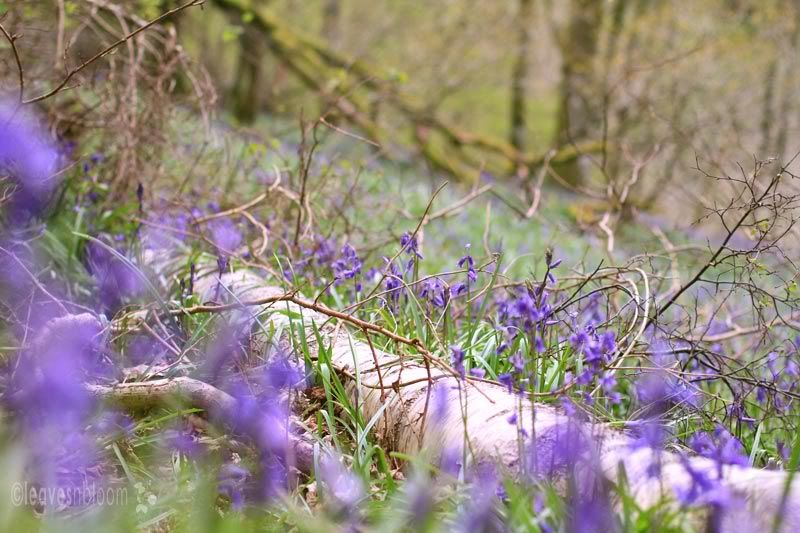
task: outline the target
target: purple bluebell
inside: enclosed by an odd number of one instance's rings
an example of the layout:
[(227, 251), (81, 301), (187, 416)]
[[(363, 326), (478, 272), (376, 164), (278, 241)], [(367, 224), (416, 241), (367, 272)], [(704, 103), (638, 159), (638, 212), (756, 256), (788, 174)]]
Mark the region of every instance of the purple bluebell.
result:
[(54, 144), (47, 138), (45, 131), (29, 113), (18, 105), (7, 102), (0, 102), (0, 175), (9, 175), (16, 188), (10, 199), (10, 204), (5, 209), (13, 222), (25, 222), (29, 217), (39, 215), (49, 202), (58, 182), (54, 175), (58, 169), (59, 154)]
[(243, 238), (241, 233), (235, 224), (230, 219), (224, 218), (213, 221), (210, 226), (212, 241), (221, 253), (226, 254), (230, 254), (236, 252), (237, 248), (241, 245)]
[(361, 290), (361, 282), (355, 278), (361, 273), (362, 263), (353, 247), (348, 243), (341, 249), (341, 257), (332, 263), (332, 267), (336, 284), (344, 280), (356, 279), (355, 285), (356, 293)]
[(412, 259), (422, 259), (423, 257), (419, 250), (417, 237), (406, 231), (401, 237), (400, 242), (402, 250), (409, 255), (412, 256)]
[(458, 262), (458, 267), (463, 269), (466, 265), (467, 271), (467, 280), (468, 284), (477, 281), (477, 271), (475, 270), (473, 257), (469, 253), (470, 248), (470, 244), (465, 245), (466, 251), (465, 255), (460, 258)]
[(320, 464), (319, 478), (325, 486), (325, 495), (329, 497), (328, 502), (334, 506), (337, 511), (343, 511), (350, 514), (354, 511), (359, 503), (365, 498), (366, 494), (362, 480), (342, 464), (342, 459), (332, 454), (324, 457)]
[(465, 357), (465, 352), (458, 346), (454, 345), (450, 347), (451, 353), (451, 363), (453, 367), (456, 371), (461, 377), (463, 380), (465, 377), (465, 369), (464, 365)]
[(450, 289), (438, 278), (434, 277), (426, 280), (422, 283), (422, 287), (419, 294), (420, 297), (430, 302), (434, 307), (441, 308), (446, 307), (450, 299)]

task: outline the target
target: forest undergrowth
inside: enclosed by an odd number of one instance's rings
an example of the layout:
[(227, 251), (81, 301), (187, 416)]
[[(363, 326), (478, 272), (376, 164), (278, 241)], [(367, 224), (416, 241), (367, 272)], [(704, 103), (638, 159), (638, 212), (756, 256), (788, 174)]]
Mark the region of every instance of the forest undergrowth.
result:
[[(470, 189), (375, 159), (358, 141), (318, 122), (302, 122), (287, 139), (262, 139), (225, 130), (205, 144), (183, 141), (181, 150), (164, 156), (160, 181), (141, 180), (135, 189), (115, 188), (113, 154), (104, 153), (102, 137), (77, 146), (49, 141), (36, 117), (5, 104), (0, 159), (5, 170), (0, 258), (3, 430), (1, 527), (95, 527), (108, 523), (157, 531), (231, 529), (540, 531), (681, 530), (713, 526), (744, 503), (723, 481), (723, 468), (748, 466), (787, 471), (787, 491), (800, 455), (797, 410), (800, 345), (795, 244), (784, 241), (796, 217), (797, 201), (781, 185), (795, 176), (755, 160), (737, 176), (710, 176), (698, 160), (698, 179), (727, 182), (735, 192), (727, 204), (707, 209), (720, 232), (712, 235), (664, 228), (634, 213), (624, 232), (582, 227), (571, 214), (568, 196), (543, 188), (539, 205), (525, 205), (514, 191), (487, 175)], [(337, 366), (321, 332), (323, 327), (344, 328), (369, 347), (448, 374), (458, 392), (480, 383), (495, 383), (523, 402), (532, 400), (582, 424), (602, 425), (631, 435), (631, 453), (642, 448), (683, 457), (705, 456), (713, 467), (699, 470), (684, 462), (687, 485), (661, 484), (659, 497), (642, 507), (622, 476), (611, 482), (599, 473), (595, 442), (574, 437), (536, 454), (536, 436), (516, 410), (491, 423), (518, 429), (518, 470), (473, 460), (470, 438), (412, 456), (399, 452), (383, 415), (399, 406), (387, 403), (369, 419), (363, 415), (357, 372)], [(252, 272), (277, 291), (270, 301), (242, 299), (222, 278)], [(448, 409), (468, 414), (468, 406), (429, 386), (422, 423), (434, 427)], [(326, 318), (308, 337), (303, 309)], [(23, 507), (10, 504), (20, 482), (32, 496)], [(122, 501), (112, 506), (95, 505), (112, 488)], [(398, 380), (375, 387), (375, 396), (408, 385)], [(657, 481), (663, 472), (655, 459), (644, 474)], [(43, 486), (81, 497), (52, 499)], [(160, 392), (167, 382), (199, 388)], [(287, 316), (281, 327), (268, 318), (275, 313)]]

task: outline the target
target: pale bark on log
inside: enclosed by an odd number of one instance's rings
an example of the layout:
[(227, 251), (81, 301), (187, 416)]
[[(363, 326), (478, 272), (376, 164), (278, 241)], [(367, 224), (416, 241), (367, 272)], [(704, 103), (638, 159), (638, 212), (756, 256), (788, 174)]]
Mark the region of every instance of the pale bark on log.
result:
[[(228, 426), (232, 415), (237, 412), (238, 402), (233, 396), (207, 383), (187, 377), (178, 377), (135, 382), (122, 383), (111, 385), (86, 384), (86, 390), (96, 399), (131, 412), (144, 412), (159, 406), (173, 405), (179, 403), (202, 409), (212, 423), (222, 427)], [(313, 472), (314, 456), (314, 444), (310, 437), (296, 433), (287, 433), (287, 439), (293, 465), (299, 471), (307, 474)], [(298, 426), (293, 423), (288, 426), (294, 430)]]
[[(527, 458), (533, 451), (543, 462), (555, 456), (568, 428), (578, 428), (582, 437), (594, 443), (594, 458), (602, 476), (612, 482), (619, 482), (621, 469), (625, 472), (630, 491), (640, 506), (652, 506), (664, 495), (672, 495), (674, 490), (690, 491), (692, 479), (679, 455), (668, 451), (657, 452), (637, 445), (634, 436), (599, 423), (577, 422), (558, 409), (546, 404), (532, 402), (497, 385), (481, 381), (464, 381), (439, 368), (428, 368), (409, 357), (399, 356), (379, 350), (355, 338), (346, 328), (330, 324), (330, 318), (290, 302), (280, 302), (237, 310), (248, 328), (257, 318), (261, 323), (252, 331), (263, 331), (273, 326), (278, 330), (289, 328), (290, 315), (301, 316), (307, 343), (312, 356), (318, 353), (315, 328), (330, 351), (332, 366), (345, 378), (350, 399), (359, 407), (366, 421), (384, 409), (375, 427), (383, 444), (393, 451), (435, 459), (444, 452), (458, 450), (466, 443), (466, 457), (471, 464), (493, 463), (503, 471), (518, 475), (530, 466)], [(742, 503), (728, 508), (721, 518), (724, 532), (771, 528), (775, 514), (780, 509), (788, 473), (735, 466), (724, 466), (722, 470), (723, 483)], [(283, 295), (282, 289), (268, 286), (265, 280), (251, 272), (242, 271), (221, 276), (208, 275), (195, 285), (203, 299), (214, 300), (220, 291), (235, 296), (234, 301), (251, 301)], [(800, 526), (800, 483), (794, 482), (786, 500), (782, 529), (795, 532)], [(506, 420), (513, 413), (517, 413), (518, 420), (533, 440), (532, 448), (521, 456), (518, 429)], [(718, 466), (709, 459), (691, 456), (687, 461), (692, 470), (716, 473)], [(662, 465), (659, 478), (648, 477), (647, 470), (655, 459)], [(434, 413), (434, 403), (450, 406), (443, 412)], [(301, 323), (294, 318), (295, 329)]]
[[(143, 413), (160, 406), (187, 406), (202, 409), (211, 422), (223, 429), (233, 429), (231, 425), (239, 408), (238, 400), (226, 392), (212, 385), (193, 378), (183, 376), (178, 377), (108, 384), (87, 383), (83, 385), (89, 395), (98, 401), (131, 413)], [(88, 313), (67, 315), (53, 319), (44, 326), (33, 343), (30, 352), (35, 357), (54, 346), (60, 346), (74, 338), (77, 330), (81, 335), (94, 334), (88, 337), (79, 335), (79, 341), (92, 345), (99, 340), (104, 327), (98, 318)], [(290, 429), (286, 436), (292, 465), (301, 472), (308, 473), (313, 472), (314, 454), (314, 443), (311, 437), (299, 430), (300, 426), (292, 415), (284, 429)]]

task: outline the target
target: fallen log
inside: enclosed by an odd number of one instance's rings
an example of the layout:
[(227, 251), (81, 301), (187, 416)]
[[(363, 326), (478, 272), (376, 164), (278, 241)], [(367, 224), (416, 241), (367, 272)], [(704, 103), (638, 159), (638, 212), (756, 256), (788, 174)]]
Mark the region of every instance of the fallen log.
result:
[[(377, 436), (388, 449), (411, 456), (420, 454), (435, 459), (454, 448), (471, 464), (489, 463), (516, 476), (555, 466), (557, 471), (561, 448), (578, 439), (593, 443), (583, 454), (591, 455), (600, 475), (613, 484), (624, 483), (640, 507), (653, 506), (665, 497), (697, 491), (698, 475), (716, 481), (715, 491), (724, 490), (736, 502), (719, 513), (717, 524), (725, 531), (772, 527), (775, 514), (783, 512), (781, 531), (796, 531), (800, 526), (800, 483), (788, 484), (790, 473), (732, 465), (720, 465), (708, 458), (683, 455), (642, 445), (633, 434), (592, 421), (580, 421), (555, 407), (510, 392), (500, 385), (478, 380), (462, 379), (440, 365), (425, 365), (411, 356), (388, 353), (358, 339), (345, 327), (331, 324), (331, 315), (317, 304), (304, 302), (276, 287), (269, 287), (264, 279), (246, 270), (221, 276), (210, 274), (197, 281), (196, 288), (203, 301), (215, 301), (222, 286), (233, 302), (251, 302), (234, 308), (247, 327), (259, 320), (255, 335), (270, 329), (288, 331), (291, 326), (304, 337), (312, 357), (320, 352), (318, 337), (329, 352), (331, 364), (346, 380), (348, 393), (367, 421), (378, 415)], [(716, 493), (694, 499), (696, 503), (707, 504), (712, 510), (719, 507)], [(657, 463), (659, 476), (649, 474)], [(531, 463), (531, 457), (538, 458), (539, 467)], [(508, 423), (513, 414), (518, 423)]]
[[(223, 293), (231, 303), (199, 306), (195, 311), (226, 313), (228, 322), (251, 333), (252, 350), (263, 350), (276, 340), (285, 345), (287, 335), (301, 337), (312, 358), (318, 357), (323, 346), (333, 369), (342, 376), (348, 395), (366, 420), (376, 417), (376, 436), (387, 450), (436, 462), (445, 456), (457, 457), (465, 468), (486, 463), (511, 476), (544, 476), (557, 482), (565, 473), (566, 461), (575, 460), (584, 474), (598, 477), (601, 482), (623, 485), (641, 508), (647, 508), (678, 495), (694, 495), (693, 504), (707, 506), (716, 529), (724, 531), (771, 529), (776, 515), (782, 514), (781, 532), (800, 529), (800, 486), (788, 472), (720, 464), (707, 458), (680, 454), (644, 444), (639, 436), (596, 421), (579, 419), (560, 409), (512, 392), (497, 384), (462, 377), (438, 360), (424, 360), (431, 355), (416, 341), (395, 337), (410, 351), (406, 354), (391, 354), (355, 337), (347, 328), (347, 315), (267, 284), (263, 278), (246, 270), (219, 276), (209, 269), (194, 285), (202, 302), (217, 302)], [(86, 384), (86, 389), (95, 397), (132, 412), (177, 402), (203, 409), (211, 421), (225, 428), (238, 407), (236, 398), (204, 382), (185, 377), (108, 385)], [(63, 316), (49, 323), (33, 347), (52, 342), (72, 327), (100, 332), (100, 322), (89, 314)], [(297, 469), (307, 472), (313, 471), (313, 442), (289, 431), (287, 436)], [(367, 334), (378, 334), (380, 327), (359, 328)], [(711, 486), (698, 486), (698, 479), (713, 482)], [(280, 339), (269, 338), (273, 332), (283, 332)], [(191, 312), (186, 309), (175, 309), (175, 315)], [(343, 321), (344, 325), (331, 323), (331, 319)]]
[[(218, 427), (238, 435), (238, 428), (231, 422), (236, 420), (236, 413), (241, 407), (237, 398), (211, 384), (185, 376), (125, 382), (113, 384), (85, 383), (83, 387), (91, 397), (103, 403), (130, 413), (141, 414), (160, 406), (186, 406), (202, 409), (210, 421)], [(34, 356), (47, 350), (47, 346), (59, 346), (76, 331), (91, 332), (103, 332), (103, 326), (98, 318), (89, 313), (66, 315), (51, 320), (41, 329), (29, 352)], [(314, 450), (314, 440), (301, 431), (296, 419), (289, 415), (287, 423), (283, 424), (290, 465), (307, 474), (313, 472)], [(243, 434), (244, 438), (251, 439), (258, 436)], [(290, 399), (286, 397), (280, 400), (288, 404)]]
[[(222, 428), (231, 429), (228, 422), (239, 407), (236, 398), (225, 392), (204, 382), (187, 377), (178, 377), (135, 382), (120, 383), (112, 385), (86, 384), (86, 390), (98, 400), (130, 412), (145, 412), (159, 406), (174, 405), (178, 403), (201, 409), (205, 412), (211, 422)], [(312, 472), (314, 460), (313, 441), (310, 437), (288, 430), (286, 437), (291, 454), (292, 466), (307, 474)], [(297, 424), (290, 424), (289, 429), (297, 430)]]

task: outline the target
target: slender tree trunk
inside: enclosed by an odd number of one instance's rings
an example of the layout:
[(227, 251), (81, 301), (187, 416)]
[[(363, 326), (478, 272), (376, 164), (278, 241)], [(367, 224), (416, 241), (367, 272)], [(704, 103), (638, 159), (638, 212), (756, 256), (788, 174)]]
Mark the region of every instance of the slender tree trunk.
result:
[(338, 47), (340, 37), (341, 13), (341, 0), (325, 0), (323, 11), (322, 35), (327, 42), (334, 48)]
[(534, 4), (533, 0), (519, 0), (517, 18), (517, 41), (516, 58), (512, 72), (511, 87), (510, 143), (516, 149), (521, 152), (526, 149), (527, 126), (526, 84), (528, 76), (528, 51), (529, 53), (533, 8)]
[[(792, 108), (792, 100), (795, 96), (795, 78), (798, 62), (794, 53), (784, 63), (784, 79), (781, 97), (777, 108), (780, 116), (775, 142), (775, 150), (781, 165), (794, 154), (788, 152), (789, 129), (791, 125), (792, 119), (797, 119), (796, 113), (789, 113)], [(800, 45), (800, 4), (800, 0), (794, 0), (791, 4), (792, 8), (791, 12), (794, 22), (789, 44), (790, 50), (796, 51)]]
[(264, 57), (267, 51), (264, 35), (257, 27), (250, 23), (246, 23), (239, 39), (240, 48), (237, 72), (233, 90), (233, 114), (241, 123), (250, 124), (255, 120), (264, 102), (263, 96), (265, 92), (263, 65)]
[[(567, 145), (582, 141), (589, 137), (597, 118), (591, 97), (597, 86), (594, 64), (598, 49), (598, 41), (603, 18), (603, 2), (595, 0), (572, 0), (570, 4), (570, 20), (565, 33), (558, 32), (558, 41), (562, 57), (562, 77), (555, 143), (560, 146)], [(578, 161), (576, 160), (558, 169), (564, 178), (571, 183), (580, 183), (584, 178)]]
[(761, 141), (760, 150), (757, 157), (763, 159), (773, 156), (773, 151), (775, 146), (772, 140), (772, 134), (774, 126), (774, 105), (776, 85), (778, 80), (779, 62), (777, 54), (770, 61), (764, 79), (763, 98), (761, 116)]
[[(321, 35), (331, 49), (337, 49), (340, 40), (341, 10), (341, 4), (340, 0), (324, 0), (322, 16), (322, 22)], [(334, 109), (332, 109), (328, 98), (323, 95), (319, 100), (320, 114), (327, 114), (327, 120), (332, 123), (338, 123), (340, 119)]]

